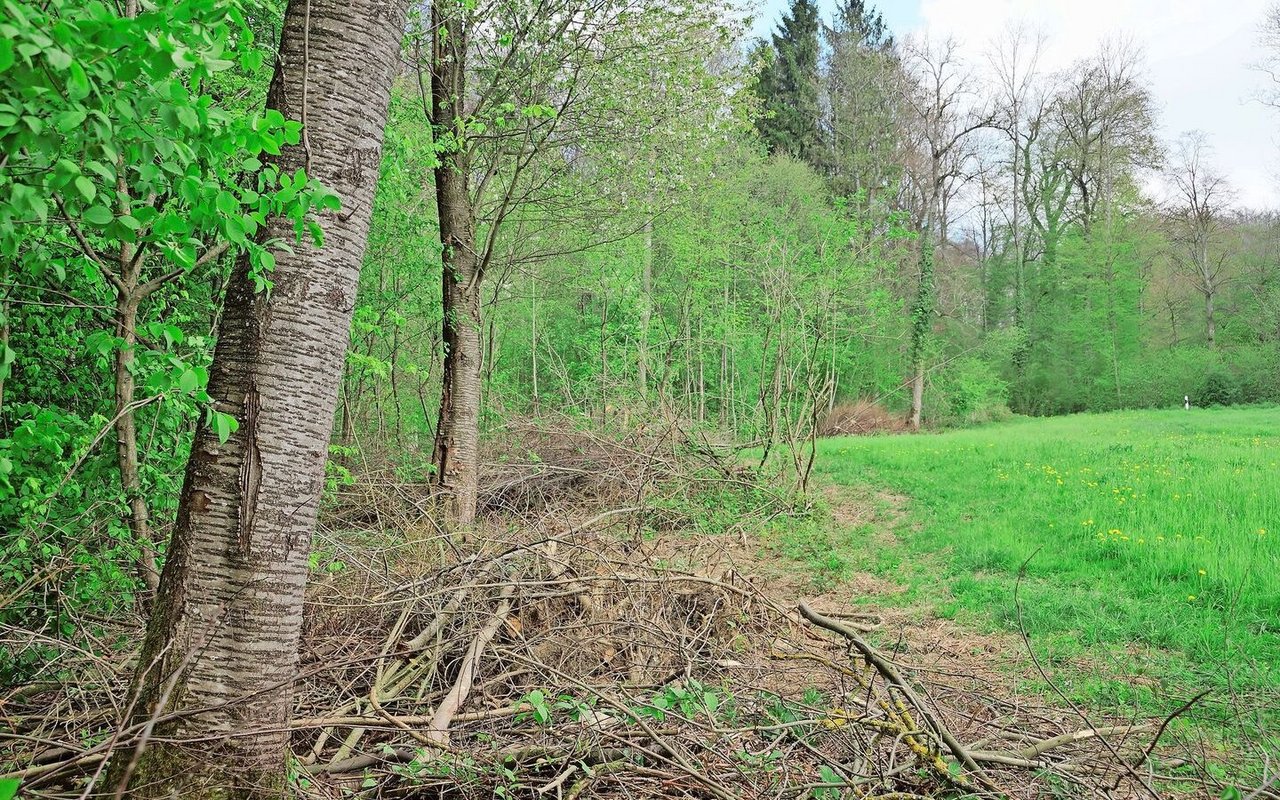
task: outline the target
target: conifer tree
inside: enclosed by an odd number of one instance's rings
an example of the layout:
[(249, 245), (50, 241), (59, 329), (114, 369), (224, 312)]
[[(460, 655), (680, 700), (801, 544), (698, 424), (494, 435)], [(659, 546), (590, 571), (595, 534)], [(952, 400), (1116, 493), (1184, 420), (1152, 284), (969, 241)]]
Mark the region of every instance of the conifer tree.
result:
[(785, 153), (811, 162), (819, 153), (821, 142), (819, 123), (819, 81), (818, 77), (820, 20), (815, 0), (792, 0), (789, 12), (785, 14), (772, 38), (771, 52), (761, 71), (757, 89), (763, 101), (765, 113), (757, 124), (761, 134), (771, 153)]
[(891, 51), (894, 45), (894, 40), (891, 32), (884, 21), (882, 13), (862, 0), (846, 0), (837, 10), (832, 30), (834, 34), (845, 40), (852, 40), (859, 46), (870, 50)]

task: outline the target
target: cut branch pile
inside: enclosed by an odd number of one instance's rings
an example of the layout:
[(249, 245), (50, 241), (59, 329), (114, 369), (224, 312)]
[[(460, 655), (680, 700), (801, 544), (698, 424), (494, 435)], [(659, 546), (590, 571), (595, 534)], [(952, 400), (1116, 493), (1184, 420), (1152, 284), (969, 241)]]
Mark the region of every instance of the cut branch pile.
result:
[[(312, 582), (293, 729), (298, 784), (306, 797), (578, 798), (583, 797), (906, 798), (961, 793), (1030, 797), (1056, 792), (1157, 798), (1157, 771), (1171, 766), (1152, 738), (1163, 729), (1158, 720), (1094, 722), (973, 690), (960, 678), (916, 672), (898, 656), (872, 645), (887, 634), (869, 619), (775, 596), (734, 567), (723, 538), (656, 534), (644, 528), (644, 492), (688, 467), (690, 445), (664, 440), (592, 449), (580, 439), (561, 449), (572, 466), (562, 469), (545, 443), (527, 465), (494, 467), (485, 494), (491, 517), (465, 536), (441, 534), (426, 510), (391, 538), (328, 529), (319, 542), (325, 577)], [(125, 715), (128, 660), (81, 655), (74, 673), (8, 694), (2, 709), (13, 732), (0, 738), (0, 763), (11, 759), (32, 796), (83, 796), (109, 750), (135, 744), (140, 731), (115, 729)], [(559, 476), (576, 469), (577, 502)], [(669, 565), (674, 551), (685, 569)], [(629, 504), (603, 508), (601, 499)]]
[[(453, 796), (518, 795), (532, 797), (635, 796), (751, 797), (928, 796), (958, 791), (1033, 796), (1043, 791), (1045, 774), (1077, 787), (1111, 787), (1116, 796), (1155, 796), (1148, 776), (1136, 773), (1154, 724), (1052, 727), (1008, 707), (953, 708), (937, 703), (910, 670), (867, 642), (869, 626), (800, 602), (795, 609), (781, 605), (748, 579), (731, 571), (681, 571), (643, 563), (645, 547), (590, 526), (562, 536), (546, 536), (513, 546), (509, 540), (476, 543), (473, 553), (428, 575), (385, 585), (348, 586), (317, 602), (312, 639), (328, 648), (307, 653), (308, 678), (295, 724), (303, 769), (317, 779), (355, 786), (375, 774), (382, 796), (419, 796), (423, 790)], [(343, 608), (337, 597), (368, 596), (372, 603)], [(344, 687), (340, 703), (334, 703), (333, 687)], [(370, 625), (370, 604), (380, 616)]]

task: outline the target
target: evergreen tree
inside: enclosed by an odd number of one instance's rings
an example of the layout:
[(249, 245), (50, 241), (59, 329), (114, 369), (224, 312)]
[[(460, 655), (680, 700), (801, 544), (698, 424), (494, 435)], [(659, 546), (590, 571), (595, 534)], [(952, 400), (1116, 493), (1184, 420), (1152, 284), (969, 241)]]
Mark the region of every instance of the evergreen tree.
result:
[(772, 51), (762, 69), (757, 88), (767, 113), (758, 121), (757, 126), (771, 153), (784, 153), (812, 162), (820, 152), (818, 71), (820, 21), (815, 0), (792, 0), (790, 11), (784, 15), (772, 39)]
[(837, 10), (832, 31), (839, 39), (847, 41), (851, 39), (859, 46), (867, 49), (887, 52), (893, 50), (894, 42), (892, 34), (885, 23), (882, 14), (863, 0), (846, 0)]
[(862, 195), (868, 203), (882, 189), (898, 180), (895, 155), (900, 143), (900, 98), (904, 82), (892, 35), (879, 12), (862, 0), (843, 0), (830, 26), (825, 29), (826, 52), (821, 77), (824, 151), (819, 169), (828, 176), (834, 194), (848, 196)]

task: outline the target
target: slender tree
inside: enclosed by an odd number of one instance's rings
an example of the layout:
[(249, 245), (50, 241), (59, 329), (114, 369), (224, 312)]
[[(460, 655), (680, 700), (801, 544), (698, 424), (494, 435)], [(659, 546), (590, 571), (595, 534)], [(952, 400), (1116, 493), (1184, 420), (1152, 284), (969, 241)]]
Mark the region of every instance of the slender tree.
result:
[(433, 457), (436, 484), (450, 493), (451, 518), (464, 525), (473, 522), (477, 506), (479, 455), (479, 419), (481, 404), (481, 301), (482, 259), (477, 252), (476, 213), (471, 186), (471, 149), (467, 141), (467, 79), (472, 17), (461, 4), (447, 0), (432, 4), (431, 35), (431, 122), (436, 138), (447, 146), (434, 173), (443, 267), (442, 292), (444, 360), (441, 398)]
[[(703, 62), (726, 38), (718, 4), (692, 0), (665, 0), (638, 11), (628, 0), (576, 0), (557, 6), (531, 0), (501, 0), (482, 9), (462, 0), (436, 2), (424, 40), (430, 40), (430, 120), (441, 160), (436, 172), (437, 209), (443, 256), (443, 317), (445, 357), (439, 419), (434, 449), (435, 483), (449, 499), (450, 519), (468, 525), (476, 516), (485, 330), (484, 312), (516, 269), (564, 252), (571, 231), (592, 233), (569, 249), (582, 249), (626, 234), (606, 231), (609, 221), (628, 208), (627, 196), (643, 198), (644, 218), (649, 221), (662, 201), (659, 191), (686, 182), (677, 169), (685, 161), (662, 156), (699, 136), (723, 135), (725, 123), (714, 118), (724, 94), (691, 112), (667, 113), (676, 98), (704, 98), (723, 84)], [(621, 185), (617, 177), (639, 166), (645, 176), (640, 187)], [(616, 99), (654, 90), (663, 97), (650, 103), (619, 103)]]
[[(326, 203), (321, 214), (325, 242), (297, 241), (276, 258), (270, 293), (259, 292), (261, 276), (247, 257), (239, 258), (230, 280), (208, 389), (216, 408), (236, 416), (239, 429), (224, 443), (213, 430), (201, 429), (193, 445), (176, 526), (140, 657), (127, 731), (136, 744), (117, 753), (110, 775), (115, 786), (141, 798), (278, 798), (286, 794), (285, 759), (311, 537), (323, 485), (324, 468), (361, 261), (368, 233), (390, 88), (397, 67), (405, 8), (371, 0), (291, 0), (286, 11), (278, 62), (267, 106), (303, 123), (301, 140), (285, 149), (266, 170), (292, 176), (303, 170), (336, 192), (344, 208)], [(295, 220), (276, 217), (262, 227), (261, 241), (295, 241)]]
[(1217, 344), (1217, 301), (1227, 280), (1227, 254), (1221, 246), (1224, 232), (1226, 204), (1230, 202), (1230, 187), (1209, 161), (1210, 150), (1207, 138), (1202, 132), (1187, 132), (1180, 138), (1168, 176), (1176, 191), (1176, 198), (1169, 210), (1174, 262), (1203, 300), (1206, 342), (1211, 348)]
[(991, 124), (991, 116), (969, 106), (972, 76), (958, 59), (955, 42), (949, 40), (938, 45), (925, 41), (914, 44), (908, 51), (908, 68), (915, 84), (908, 95), (910, 121), (914, 134), (912, 159), (908, 169), (913, 187), (918, 239), (918, 279), (911, 310), (910, 365), (911, 401), (908, 420), (913, 431), (922, 426), (927, 344), (937, 310), (936, 250), (939, 240), (945, 242), (947, 225), (946, 201), (953, 194), (955, 183), (963, 177), (963, 168), (972, 154), (964, 146), (972, 133)]
[(1258, 96), (1260, 100), (1273, 108), (1280, 109), (1280, 2), (1273, 2), (1268, 8), (1260, 28), (1260, 43), (1263, 49), (1263, 58), (1254, 66), (1266, 76), (1268, 83), (1260, 92)]

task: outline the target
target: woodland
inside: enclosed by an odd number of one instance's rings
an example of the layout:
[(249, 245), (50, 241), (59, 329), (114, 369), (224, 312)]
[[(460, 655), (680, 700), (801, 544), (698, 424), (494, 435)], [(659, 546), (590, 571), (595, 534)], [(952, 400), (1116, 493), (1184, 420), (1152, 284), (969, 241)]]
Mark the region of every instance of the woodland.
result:
[[(1085, 713), (1064, 697), (1001, 695), (989, 677), (897, 634), (873, 611), (832, 611), (752, 547), (759, 530), (827, 530), (841, 506), (814, 471), (826, 436), (926, 434), (1026, 416), (1280, 403), (1280, 212), (1241, 206), (1204, 132), (1164, 137), (1140, 47), (1117, 37), (1062, 72), (1040, 67), (1041, 35), (1013, 25), (975, 60), (954, 41), (893, 32), (866, 0), (841, 0), (831, 15), (810, 0), (791, 0), (764, 40), (751, 36), (750, 11), (729, 0), (111, 0), (0, 0), (0, 783), (0, 797), (270, 798), (303, 797), (1126, 797), (1275, 797), (1272, 761), (1209, 770), (1233, 751), (1167, 753), (1168, 731), (1198, 698), (1143, 718)], [(1280, 107), (1280, 6), (1255, 24), (1275, 62), (1260, 64), (1256, 102)]]

